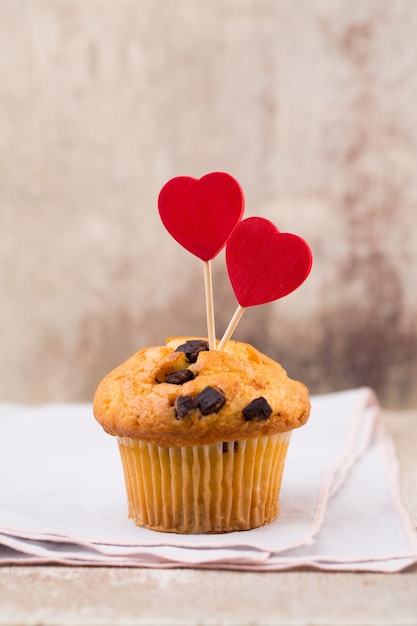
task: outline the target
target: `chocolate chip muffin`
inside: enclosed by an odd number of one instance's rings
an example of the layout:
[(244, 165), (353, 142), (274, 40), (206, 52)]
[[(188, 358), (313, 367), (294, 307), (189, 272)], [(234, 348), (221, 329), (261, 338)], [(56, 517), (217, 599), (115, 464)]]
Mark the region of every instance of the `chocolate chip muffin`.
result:
[(123, 465), (130, 515), (138, 525), (161, 531), (189, 533), (226, 532), (253, 528), (271, 522), (279, 512), (279, 494), (285, 458), (291, 431), (305, 423), (309, 417), (310, 405), (307, 388), (301, 383), (290, 379), (280, 365), (248, 344), (229, 340), (223, 350), (209, 350), (207, 340), (199, 338), (172, 337), (164, 346), (144, 348), (106, 376), (99, 385), (94, 398), (94, 415), (106, 432), (117, 437)]

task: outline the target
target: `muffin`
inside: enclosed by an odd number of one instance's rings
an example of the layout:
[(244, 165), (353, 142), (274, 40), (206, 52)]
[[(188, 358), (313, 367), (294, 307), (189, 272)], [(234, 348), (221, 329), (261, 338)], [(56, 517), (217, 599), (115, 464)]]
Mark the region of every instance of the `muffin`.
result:
[(254, 528), (271, 522), (279, 514), (279, 495), (286, 454), (292, 430), (305, 424), (309, 416), (310, 406), (307, 388), (300, 382), (290, 379), (280, 365), (248, 344), (229, 340), (223, 350), (209, 350), (207, 340), (199, 338), (172, 337), (162, 346), (144, 348), (107, 375), (100, 383), (94, 396), (94, 416), (108, 434), (117, 437), (123, 468), (127, 494), (129, 516), (139, 525), (158, 531), (182, 533), (221, 533)]

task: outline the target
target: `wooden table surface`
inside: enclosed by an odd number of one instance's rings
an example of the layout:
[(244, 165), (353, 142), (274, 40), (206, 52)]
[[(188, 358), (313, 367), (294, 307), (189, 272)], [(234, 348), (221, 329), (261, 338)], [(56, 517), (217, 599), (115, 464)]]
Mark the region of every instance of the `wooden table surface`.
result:
[[(0, 566), (0, 626), (44, 625), (49, 626), (112, 626), (233, 625), (240, 626), (283, 625), (404, 626), (417, 625), (417, 565), (397, 574), (353, 573), (330, 573), (300, 569), (287, 572), (262, 573), (192, 570), (147, 570), (143, 569), (47, 566)], [(417, 525), (417, 411), (385, 411), (384, 419), (395, 442), (400, 463), (402, 497), (415, 529)]]

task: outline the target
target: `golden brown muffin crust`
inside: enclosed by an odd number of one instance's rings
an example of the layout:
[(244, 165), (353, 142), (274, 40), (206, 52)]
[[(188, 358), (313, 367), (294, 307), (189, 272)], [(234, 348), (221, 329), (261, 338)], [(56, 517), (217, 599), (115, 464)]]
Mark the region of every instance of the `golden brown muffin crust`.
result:
[[(189, 362), (184, 352), (175, 352), (176, 348), (188, 340), (202, 338), (186, 337), (173, 337), (168, 339), (166, 346), (150, 347), (141, 350), (107, 375), (99, 384), (94, 399), (94, 416), (108, 434), (149, 441), (163, 447), (206, 444), (263, 436), (293, 429), (303, 425), (309, 417), (310, 407), (307, 388), (300, 382), (290, 379), (280, 365), (248, 344), (230, 340), (223, 350), (201, 351), (195, 363)], [(178, 396), (195, 398), (207, 387), (211, 387), (225, 398), (223, 407), (204, 416), (199, 407), (193, 408), (183, 416), (179, 416), (176, 407)], [(272, 410), (270, 417), (245, 419), (243, 411), (252, 401), (260, 397), (264, 398)], [(165, 383), (166, 376), (179, 370), (191, 370), (194, 378), (182, 384)]]

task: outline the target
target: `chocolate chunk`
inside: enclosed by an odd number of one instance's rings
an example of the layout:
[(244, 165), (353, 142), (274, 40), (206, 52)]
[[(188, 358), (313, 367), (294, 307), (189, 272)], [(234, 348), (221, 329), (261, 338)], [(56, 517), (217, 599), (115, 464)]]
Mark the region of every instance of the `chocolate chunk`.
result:
[[(223, 442), (222, 445), (222, 451), (223, 453), (227, 453), (229, 450), (229, 443), (227, 442)], [(233, 444), (233, 452), (235, 453), (237, 452), (239, 447), (239, 443), (238, 441), (234, 441)]]
[(187, 369), (182, 369), (184, 370), (179, 370), (168, 375), (166, 377), (164, 382), (179, 385), (181, 385), (193, 379), (194, 378), (194, 374), (191, 370)]
[(192, 396), (179, 396), (175, 402), (175, 409), (177, 418), (183, 418), (190, 412), (198, 407), (197, 399)]
[(213, 387), (207, 386), (200, 393), (197, 398), (198, 405), (203, 415), (207, 415), (211, 413), (217, 413), (221, 409), (224, 404), (226, 400), (225, 396), (220, 392)]
[(184, 352), (187, 358), (190, 363), (194, 363), (197, 361), (198, 355), (201, 351), (208, 351), (209, 347), (208, 342), (203, 340), (188, 340), (187, 342), (181, 345), (176, 348), (176, 352)]
[(272, 409), (265, 398), (261, 396), (255, 399), (248, 404), (243, 410), (243, 414), (245, 421), (258, 420), (265, 420), (269, 419), (272, 413)]

